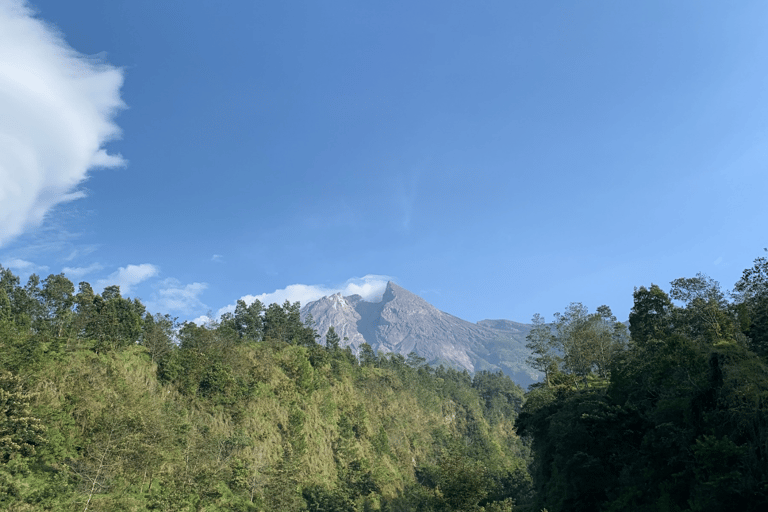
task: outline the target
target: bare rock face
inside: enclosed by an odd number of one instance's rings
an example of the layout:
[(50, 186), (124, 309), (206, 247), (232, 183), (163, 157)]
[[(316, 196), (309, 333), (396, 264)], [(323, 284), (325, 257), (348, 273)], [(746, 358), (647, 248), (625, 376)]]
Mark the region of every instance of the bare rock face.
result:
[(377, 352), (394, 352), (406, 356), (412, 351), (426, 359), (429, 364), (449, 366), (474, 372), (484, 370), (496, 371), (501, 369), (523, 387), (540, 379), (539, 373), (526, 365), (525, 361), (530, 353), (525, 346), (525, 338), (531, 326), (507, 320), (485, 320), (475, 324), (440, 311), (420, 297), (389, 281), (380, 303), (365, 302), (358, 294), (344, 297), (339, 294), (328, 296), (305, 305), (302, 309), (302, 317), (305, 321), (310, 314), (323, 343), (329, 327), (333, 326), (341, 339), (341, 346), (349, 346), (357, 354), (362, 343), (367, 343)]

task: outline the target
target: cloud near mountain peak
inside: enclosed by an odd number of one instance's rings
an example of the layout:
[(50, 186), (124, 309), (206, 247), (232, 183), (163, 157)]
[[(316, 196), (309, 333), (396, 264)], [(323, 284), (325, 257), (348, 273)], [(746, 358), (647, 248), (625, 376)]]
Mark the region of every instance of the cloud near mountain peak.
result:
[[(303, 305), (329, 295), (340, 293), (345, 296), (357, 294), (361, 296), (365, 301), (374, 302), (380, 301), (385, 290), (387, 284), (392, 278), (385, 275), (368, 274), (362, 277), (349, 279), (344, 283), (337, 286), (294, 284), (270, 293), (264, 293), (257, 295), (247, 295), (240, 298), (249, 305), (256, 300), (261, 301), (265, 306), (274, 303), (282, 304), (286, 301), (299, 302)], [(228, 312), (233, 312), (236, 304), (231, 304), (217, 311), (218, 316)]]

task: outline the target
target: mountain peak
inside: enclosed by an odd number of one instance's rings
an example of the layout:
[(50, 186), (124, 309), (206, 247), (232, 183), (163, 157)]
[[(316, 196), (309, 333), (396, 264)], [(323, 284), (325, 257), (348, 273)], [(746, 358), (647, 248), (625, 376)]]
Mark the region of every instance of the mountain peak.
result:
[(321, 336), (332, 326), (344, 341), (343, 346), (350, 346), (356, 354), (363, 343), (369, 344), (375, 352), (394, 352), (405, 356), (413, 351), (434, 365), (443, 364), (458, 368), (464, 368), (471, 372), (482, 370), (495, 371), (501, 369), (521, 383), (526, 385), (538, 379), (538, 373), (524, 365), (530, 353), (525, 346), (526, 325), (502, 320), (483, 322), (489, 325), (471, 323), (441, 311), (422, 298), (389, 280), (379, 303), (368, 302), (355, 295), (342, 297), (338, 294), (307, 304), (302, 310), (302, 315), (311, 314)]
[(421, 302), (427, 303), (424, 299), (402, 287), (391, 281), (388, 281), (385, 291), (382, 298), (382, 302), (388, 302), (394, 299)]

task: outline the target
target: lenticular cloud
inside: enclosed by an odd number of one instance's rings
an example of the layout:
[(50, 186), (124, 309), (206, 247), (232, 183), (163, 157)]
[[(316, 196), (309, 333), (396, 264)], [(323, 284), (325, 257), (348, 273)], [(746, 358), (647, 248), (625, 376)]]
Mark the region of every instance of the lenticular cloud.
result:
[(82, 197), (83, 193), (75, 188), (86, 178), (88, 169), (124, 165), (123, 157), (107, 154), (102, 147), (105, 142), (118, 137), (119, 130), (112, 117), (124, 106), (119, 94), (123, 79), (122, 70), (80, 54), (67, 45), (56, 29), (37, 19), (24, 0), (0, 0), (0, 246), (29, 228), (38, 225), (50, 209), (60, 203)]

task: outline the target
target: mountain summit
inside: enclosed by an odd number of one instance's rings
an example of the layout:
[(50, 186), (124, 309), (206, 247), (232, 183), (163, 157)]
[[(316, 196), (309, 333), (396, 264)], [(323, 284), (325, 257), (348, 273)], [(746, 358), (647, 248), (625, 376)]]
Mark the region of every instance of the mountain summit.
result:
[(485, 320), (475, 324), (441, 311), (422, 298), (392, 282), (388, 282), (380, 302), (365, 302), (360, 295), (343, 296), (339, 293), (309, 303), (300, 310), (304, 321), (310, 314), (323, 343), (329, 327), (333, 326), (342, 339), (341, 346), (350, 346), (358, 354), (360, 345), (367, 343), (376, 351), (399, 353), (406, 356), (413, 351), (432, 365), (441, 364), (474, 372), (484, 370), (501, 370), (524, 387), (540, 378), (538, 372), (527, 366), (526, 360), (530, 352), (525, 346), (525, 338), (530, 326), (506, 320)]

